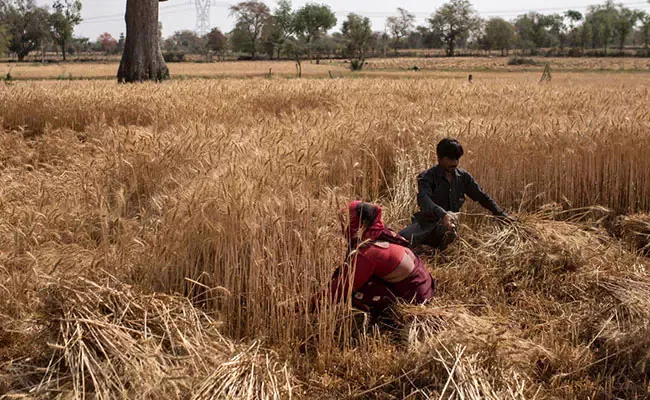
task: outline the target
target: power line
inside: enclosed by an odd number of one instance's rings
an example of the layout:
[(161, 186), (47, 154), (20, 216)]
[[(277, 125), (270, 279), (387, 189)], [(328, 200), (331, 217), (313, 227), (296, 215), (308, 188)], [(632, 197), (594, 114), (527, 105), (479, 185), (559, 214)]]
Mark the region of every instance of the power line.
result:
[[(597, 6), (602, 4), (585, 4), (583, 5), (577, 5), (557, 7), (548, 7), (529, 9), (494, 10), (489, 10), (477, 11), (481, 15), (517, 15), (533, 12), (556, 11), (574, 9), (576, 8), (581, 9), (585, 9), (593, 6)], [(340, 15), (346, 15), (350, 13), (358, 14), (369, 17), (376, 17), (374, 18), (394, 16), (396, 13), (378, 11), (378, 12), (345, 11), (341, 10), (339, 11), (334, 11), (335, 14)], [(419, 11), (414, 12), (408, 12), (411, 14), (422, 17), (430, 16), (434, 11), (429, 12)], [(646, 1), (640, 1), (642, 2), (623, 3), (619, 3), (624, 6), (628, 6), (649, 5)]]
[[(556, 7), (551, 7), (539, 8), (532, 10), (505, 10), (495, 11), (497, 10), (478, 12), (484, 14), (510, 13), (522, 13), (534, 11), (538, 12), (545, 11), (550, 11), (567, 10), (575, 8), (589, 8), (589, 7), (601, 5), (602, 4), (588, 4), (584, 5), (579, 5)], [(621, 5), (626, 6), (645, 5), (649, 4), (643, 0), (639, 2), (627, 3), (628, 4), (621, 3)]]
[[(81, 24), (85, 23), (108, 22), (112, 22), (124, 19), (124, 13), (119, 13), (121, 14), (116, 14), (99, 16), (95, 16), (84, 18)], [(192, 1), (186, 1), (188, 2), (168, 6), (159, 8), (159, 15), (165, 15), (170, 14), (169, 10), (170, 11), (178, 12), (179, 10), (186, 9), (190, 9), (194, 6)]]
[[(228, 8), (232, 6), (232, 3), (212, 1), (212, 0), (191, 0), (183, 3), (160, 7), (159, 15), (168, 15), (188, 11), (194, 7), (197, 12), (197, 31), (203, 34), (210, 29), (209, 18), (210, 5), (221, 8)], [(590, 7), (602, 5), (600, 2), (580, 5), (569, 5), (561, 7), (547, 7), (528, 9), (492, 10), (477, 11), (482, 16), (514, 16), (524, 14), (531, 12), (540, 12), (557, 11), (573, 9), (586, 9)], [(89, 17), (84, 19), (80, 24), (91, 24), (105, 22), (116, 22), (124, 19), (124, 13)], [(393, 12), (353, 11), (338, 10), (333, 12), (337, 15), (342, 16), (353, 13), (368, 17), (373, 19), (394, 16)], [(627, 3), (619, 3), (619, 5), (630, 7), (643, 5), (648, 6), (648, 3), (644, 1), (638, 1)], [(416, 11), (410, 13), (421, 18), (427, 17), (435, 12)]]

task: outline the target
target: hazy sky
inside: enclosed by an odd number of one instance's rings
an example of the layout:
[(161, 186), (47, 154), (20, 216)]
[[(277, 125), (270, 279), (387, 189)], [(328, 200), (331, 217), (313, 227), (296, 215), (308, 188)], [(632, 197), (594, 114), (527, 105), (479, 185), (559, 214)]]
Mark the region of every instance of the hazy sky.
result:
[[(335, 12), (340, 23), (350, 11), (370, 17), (374, 30), (378, 31), (383, 30), (386, 17), (394, 14), (397, 7), (402, 7), (416, 15), (416, 23), (421, 24), (436, 8), (442, 4), (443, 0), (424, 1), (420, 0), (383, 0), (379, 1), (367, 0), (319, 0), (309, 1), (293, 0), (294, 9), (308, 2), (312, 2), (328, 4)], [(75, 29), (76, 36), (88, 37), (94, 40), (103, 32), (108, 32), (116, 37), (125, 30), (123, 14), (125, 9), (126, 0), (82, 0), (83, 4), (82, 16), (85, 20)], [(474, 0), (473, 3), (476, 10), (484, 17), (500, 16), (509, 19), (529, 11), (538, 11), (544, 13), (561, 12), (568, 9), (585, 10), (587, 6), (604, 2), (595, 0)], [(160, 19), (163, 24), (163, 35), (167, 36), (178, 30), (196, 28), (196, 7), (193, 0), (170, 0), (161, 4)], [(228, 5), (232, 2), (220, 0), (213, 0), (210, 16), (210, 26), (217, 27), (228, 32), (233, 26), (233, 18), (229, 17)], [(637, 0), (626, 0), (622, 3), (629, 7), (650, 11), (650, 5), (647, 1)], [(37, 0), (40, 5), (51, 5), (51, 0)], [(272, 9), (277, 5), (275, 1), (267, 0), (266, 4)]]

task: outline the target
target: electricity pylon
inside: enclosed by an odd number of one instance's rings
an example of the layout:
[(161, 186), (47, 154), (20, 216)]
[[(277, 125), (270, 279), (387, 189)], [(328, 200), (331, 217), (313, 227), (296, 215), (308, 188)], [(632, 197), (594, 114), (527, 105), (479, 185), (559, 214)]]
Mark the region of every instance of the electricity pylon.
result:
[(210, 28), (210, 7), (213, 0), (195, 0), (197, 15), (196, 30), (199, 35), (203, 36), (209, 32)]

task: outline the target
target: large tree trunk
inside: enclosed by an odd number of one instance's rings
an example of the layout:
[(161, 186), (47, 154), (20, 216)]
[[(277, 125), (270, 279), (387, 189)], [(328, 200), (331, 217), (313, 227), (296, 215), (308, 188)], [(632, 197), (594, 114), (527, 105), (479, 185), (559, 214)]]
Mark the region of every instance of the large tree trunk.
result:
[(450, 57), (454, 57), (455, 43), (453, 40), (449, 40), (448, 42), (447, 51), (447, 56)]
[(252, 40), (252, 45), (251, 56), (252, 60), (254, 60), (256, 59), (257, 49), (257, 45), (256, 40)]
[(126, 36), (123, 54), (118, 72), (118, 79), (120, 83), (140, 82), (148, 80), (160, 81), (170, 78), (169, 72), (161, 52), (158, 26), (159, 8), (159, 0), (127, 0), (127, 5), (125, 18), (126, 22)]

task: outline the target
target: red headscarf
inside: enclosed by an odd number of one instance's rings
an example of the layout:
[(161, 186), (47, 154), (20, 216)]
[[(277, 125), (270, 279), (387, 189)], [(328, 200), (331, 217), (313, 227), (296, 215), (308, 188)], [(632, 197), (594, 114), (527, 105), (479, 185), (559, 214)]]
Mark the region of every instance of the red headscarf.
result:
[[(348, 204), (348, 207), (341, 210), (342, 216), (342, 221), (345, 236), (348, 241), (351, 250), (357, 247), (360, 242), (368, 241), (386, 241), (404, 246), (408, 246), (408, 241), (395, 233), (384, 225), (382, 218), (382, 209), (379, 205), (371, 204), (375, 208), (376, 214), (374, 220), (368, 225), (359, 238), (359, 233), (363, 226), (361, 219), (361, 205), (364, 203), (360, 201), (353, 201)], [(349, 219), (346, 222), (346, 212)]]

